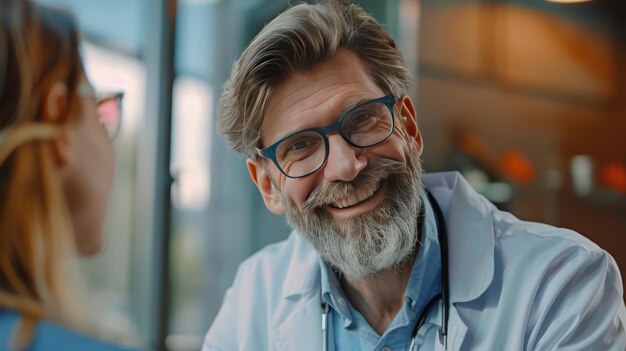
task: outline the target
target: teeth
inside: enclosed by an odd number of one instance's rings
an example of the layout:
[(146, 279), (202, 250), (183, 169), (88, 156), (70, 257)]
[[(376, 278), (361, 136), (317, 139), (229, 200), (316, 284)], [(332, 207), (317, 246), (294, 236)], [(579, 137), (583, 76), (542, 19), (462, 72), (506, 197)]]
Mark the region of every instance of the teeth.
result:
[(372, 196), (378, 189), (380, 184), (375, 184), (375, 188), (368, 186), (358, 190), (352, 194), (347, 197), (338, 200), (333, 203), (334, 206), (341, 209), (347, 207), (352, 206)]

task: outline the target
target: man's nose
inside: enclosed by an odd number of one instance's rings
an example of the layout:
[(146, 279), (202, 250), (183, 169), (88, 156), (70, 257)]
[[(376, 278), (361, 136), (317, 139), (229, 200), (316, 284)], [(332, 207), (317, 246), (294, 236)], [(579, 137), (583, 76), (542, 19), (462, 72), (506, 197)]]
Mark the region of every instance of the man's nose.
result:
[(367, 159), (365, 155), (358, 153), (358, 149), (352, 146), (345, 141), (342, 136), (337, 133), (328, 136), (329, 146), (329, 152), (327, 161), (324, 170), (324, 176), (329, 181), (351, 181), (355, 179), (362, 169), (363, 170), (367, 165)]

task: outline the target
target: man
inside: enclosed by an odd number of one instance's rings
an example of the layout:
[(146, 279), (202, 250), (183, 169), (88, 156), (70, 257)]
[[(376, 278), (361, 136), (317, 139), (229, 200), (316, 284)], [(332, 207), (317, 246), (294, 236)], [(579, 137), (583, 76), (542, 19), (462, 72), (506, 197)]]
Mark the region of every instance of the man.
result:
[(270, 212), (284, 214), (294, 231), (286, 241), (267, 247), (243, 263), (207, 336), (202, 350), (406, 350), (411, 347), (417, 350), (626, 350), (626, 319), (621, 280), (615, 262), (604, 250), (572, 231), (521, 221), (499, 210), (478, 194), (456, 173), (422, 175), (420, 161), (423, 145), (414, 106), (407, 93), (411, 77), (393, 40), (374, 19), (357, 6), (341, 2), (326, 2), (314, 5), (298, 4), (278, 16), (259, 33), (236, 63), (220, 101), (219, 126), (232, 148), (248, 156), (247, 167)]

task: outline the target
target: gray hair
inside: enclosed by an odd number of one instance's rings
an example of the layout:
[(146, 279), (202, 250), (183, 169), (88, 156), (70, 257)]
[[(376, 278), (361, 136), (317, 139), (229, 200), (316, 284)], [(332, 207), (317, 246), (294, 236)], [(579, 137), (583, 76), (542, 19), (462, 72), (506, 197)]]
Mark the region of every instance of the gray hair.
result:
[(223, 92), (218, 105), (218, 131), (225, 137), (231, 148), (252, 158), (256, 157), (255, 148), (259, 146), (261, 135), (261, 128), (267, 103), (274, 89), (293, 72), (311, 69), (317, 64), (330, 59), (342, 48), (349, 49), (359, 57), (373, 80), (387, 94), (394, 94), (397, 98), (407, 93), (412, 78), (393, 39), (374, 18), (358, 6), (341, 0), (322, 1), (314, 5), (301, 3), (286, 10), (265, 26), (244, 51), (233, 67), (230, 79), (225, 83)]

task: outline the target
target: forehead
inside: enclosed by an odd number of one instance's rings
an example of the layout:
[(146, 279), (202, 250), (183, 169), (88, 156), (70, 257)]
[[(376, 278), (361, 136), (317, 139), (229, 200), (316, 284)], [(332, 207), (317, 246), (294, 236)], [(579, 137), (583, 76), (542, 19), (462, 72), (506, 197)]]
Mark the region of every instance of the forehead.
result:
[(332, 123), (346, 108), (359, 101), (381, 97), (385, 94), (375, 83), (368, 73), (365, 67), (357, 55), (344, 48), (328, 61), (315, 65), (312, 70), (295, 72), (284, 81), (278, 85), (269, 99), (261, 129), (263, 146), (268, 145), (289, 133), (310, 127), (319, 127)]

